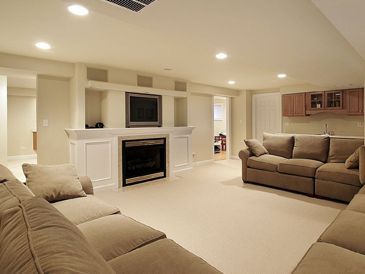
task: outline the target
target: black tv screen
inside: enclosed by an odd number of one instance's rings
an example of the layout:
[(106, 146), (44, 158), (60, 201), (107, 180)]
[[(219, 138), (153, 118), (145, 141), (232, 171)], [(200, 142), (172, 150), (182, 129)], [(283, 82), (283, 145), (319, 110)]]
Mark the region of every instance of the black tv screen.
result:
[(134, 127), (161, 126), (162, 123), (161, 118), (161, 105), (162, 97), (159, 95), (144, 94), (126, 93), (126, 119), (126, 123), (127, 127)]
[(130, 101), (130, 121), (133, 122), (157, 122), (158, 120), (158, 98), (143, 97), (131, 96)]

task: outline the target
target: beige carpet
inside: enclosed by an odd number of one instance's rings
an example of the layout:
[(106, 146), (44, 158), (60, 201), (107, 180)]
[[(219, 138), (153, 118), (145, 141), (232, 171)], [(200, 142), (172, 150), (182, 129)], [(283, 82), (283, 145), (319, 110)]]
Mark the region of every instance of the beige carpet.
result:
[(114, 190), (97, 190), (96, 195), (100, 198), (119, 207), (123, 213), (139, 221), (165, 232), (167, 236), (192, 252), (200, 256), (224, 273), (279, 273), (290, 273), (311, 245), (334, 219), (344, 205), (268, 188), (252, 185), (243, 185), (240, 176), (241, 172), (240, 161), (235, 160), (217, 162), (204, 166), (197, 167), (190, 171), (179, 173), (176, 179), (165, 182), (151, 182), (146, 184), (125, 188), (118, 192)]

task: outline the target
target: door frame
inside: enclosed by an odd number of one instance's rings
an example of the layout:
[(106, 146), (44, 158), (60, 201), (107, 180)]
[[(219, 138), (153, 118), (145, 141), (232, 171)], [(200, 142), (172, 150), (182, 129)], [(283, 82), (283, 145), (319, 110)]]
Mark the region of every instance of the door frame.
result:
[(226, 150), (226, 160), (231, 159), (231, 110), (231, 97), (229, 96), (215, 95), (213, 95), (212, 106), (212, 124), (213, 128), (212, 137), (212, 157), (214, 160), (214, 136), (215, 138), (214, 129), (214, 98), (216, 97), (225, 98), (226, 102), (225, 101), (226, 107), (226, 111), (225, 115), (226, 121), (226, 143), (227, 141)]
[[(253, 94), (252, 99), (252, 138), (256, 139), (257, 138), (256, 133), (256, 109), (257, 99), (267, 96), (278, 96), (279, 98), (279, 104), (280, 114), (282, 110), (282, 106), (281, 93), (279, 92), (266, 92), (268, 93)], [(282, 132), (282, 115), (280, 115), (280, 122), (279, 120), (280, 128), (280, 132)]]

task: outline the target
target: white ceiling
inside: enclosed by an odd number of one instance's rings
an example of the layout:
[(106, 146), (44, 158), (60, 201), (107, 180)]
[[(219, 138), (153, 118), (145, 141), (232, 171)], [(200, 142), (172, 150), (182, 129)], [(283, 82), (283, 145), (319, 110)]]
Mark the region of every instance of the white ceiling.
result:
[(364, 31), (365, 23), (365, 1), (363, 0), (312, 0), (320, 10), (331, 22), (340, 32), (351, 44), (365, 60), (365, 35)]
[[(91, 10), (90, 15), (84, 18), (75, 17), (67, 12), (66, 6), (76, 1), (60, 0), (1, 0), (0, 9), (0, 51), (11, 53), (64, 61), (89, 63), (114, 66), (175, 77), (212, 85), (229, 87), (227, 81), (231, 79), (236, 80), (236, 88), (247, 89), (259, 89), (310, 83), (316, 85), (330, 87), (362, 86), (364, 82), (365, 68), (364, 60), (325, 17), (310, 0), (232, 0), (228, 1), (214, 0), (157, 0), (139, 13), (112, 6), (99, 0), (78, 0)], [(34, 43), (41, 40), (49, 41), (54, 48), (48, 52), (41, 52), (34, 47)], [(224, 61), (217, 61), (213, 56), (220, 51), (226, 51), (230, 57)], [(276, 73), (285, 72), (290, 76), (284, 80), (276, 79)], [(173, 71), (163, 71), (165, 67), (173, 68)]]

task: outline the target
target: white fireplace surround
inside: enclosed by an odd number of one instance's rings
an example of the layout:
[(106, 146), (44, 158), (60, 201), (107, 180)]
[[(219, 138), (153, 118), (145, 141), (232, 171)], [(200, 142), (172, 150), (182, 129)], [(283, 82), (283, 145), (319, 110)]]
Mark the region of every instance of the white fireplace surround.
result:
[(170, 160), (167, 164), (169, 177), (173, 177), (176, 171), (192, 168), (193, 161), (191, 147), (191, 135), (194, 127), (158, 127), (152, 128), (116, 128), (94, 129), (67, 129), (65, 130), (69, 138), (70, 158), (70, 162), (75, 165), (80, 176), (85, 175), (90, 177), (95, 188), (101, 187), (114, 186), (117, 190), (120, 186), (119, 181), (119, 154), (118, 143), (120, 138), (146, 139), (164, 135), (168, 136), (168, 141), (166, 150), (168, 154), (166, 158)]

